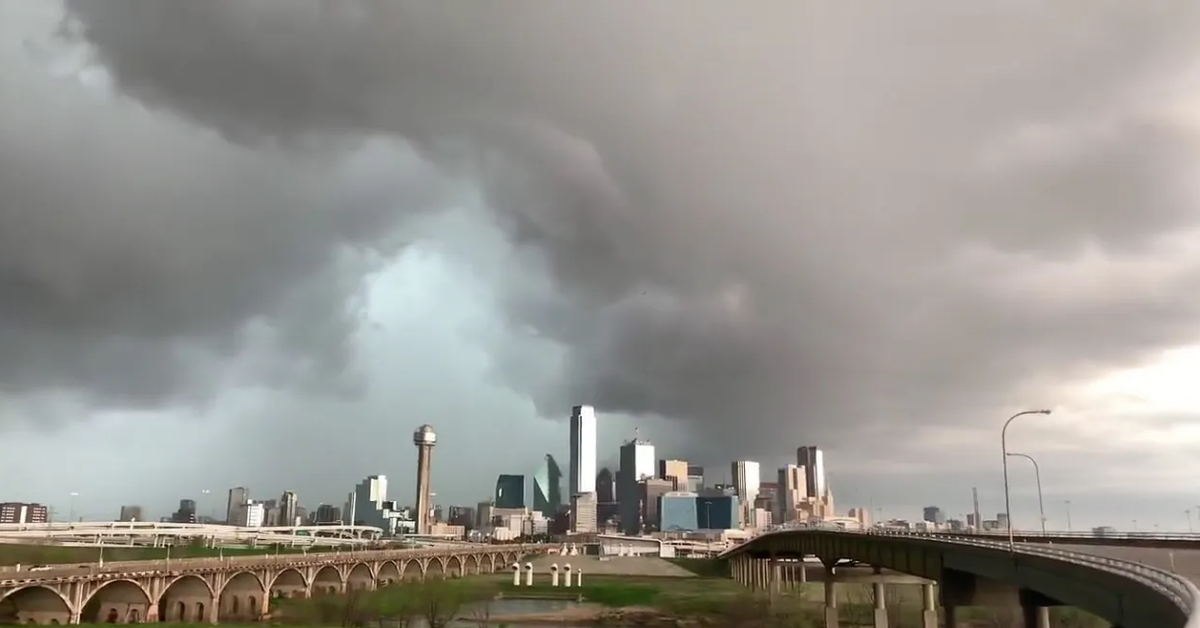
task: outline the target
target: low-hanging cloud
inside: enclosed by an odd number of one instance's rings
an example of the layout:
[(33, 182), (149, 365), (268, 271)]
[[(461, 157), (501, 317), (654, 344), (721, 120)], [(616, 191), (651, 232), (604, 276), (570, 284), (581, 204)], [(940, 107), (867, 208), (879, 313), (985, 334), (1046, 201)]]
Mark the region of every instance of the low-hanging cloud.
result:
[[(178, 116), (214, 135), (124, 105), (111, 114), (148, 120), (107, 126), (75, 151), (102, 167), (76, 186), (44, 176), (72, 140), (0, 149), (0, 189), (8, 201), (0, 213), (0, 278), (6, 286), (4, 322), (25, 364), (0, 370), (0, 385), (15, 389), (56, 384), (138, 399), (172, 398), (188, 387), (171, 379), (177, 368), (127, 373), (115, 384), (79, 354), (80, 348), (127, 352), (137, 364), (189, 364), (173, 352), (182, 339), (221, 351), (251, 320), (266, 316), (334, 347), (354, 329), (337, 298), (353, 290), (327, 272), (338, 250), (398, 250), (387, 238), (406, 214), (436, 206), (447, 179), (473, 182), (514, 244), (537, 254), (552, 292), (508, 291), (504, 309), (515, 330), (532, 330), (566, 349), (561, 379), (547, 383), (515, 371), (502, 374), (512, 387), (533, 394), (548, 416), (584, 399), (608, 411), (687, 419), (725, 442), (766, 448), (783, 431), (816, 439), (916, 422), (961, 420), (967, 409), (1001, 405), (1078, 374), (1194, 340), (1200, 264), (1170, 255), (1167, 235), (1200, 226), (1187, 173), (1196, 158), (1193, 131), (1161, 105), (1200, 31), (1200, 10), (1186, 4), (990, 2), (967, 11), (951, 0), (886, 5), (877, 2), (707, 1), (561, 3), (533, 0), (462, 5), (437, 1), (187, 0), (69, 0), (65, 30), (87, 44), (119, 90), (153, 111)], [(359, 161), (360, 168), (396, 168), (355, 180), (337, 158), (346, 141), (368, 136), (405, 142), (420, 155)], [(328, 287), (328, 308), (286, 308), (286, 294)], [(1171, 273), (1146, 265), (1150, 258), (1171, 259)], [(159, 124), (170, 142), (140, 130)]]

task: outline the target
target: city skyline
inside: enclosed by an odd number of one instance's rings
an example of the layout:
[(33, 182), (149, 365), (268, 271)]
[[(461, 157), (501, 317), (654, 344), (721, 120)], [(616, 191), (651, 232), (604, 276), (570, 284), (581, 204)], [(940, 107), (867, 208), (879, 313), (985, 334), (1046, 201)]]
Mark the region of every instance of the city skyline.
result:
[[(1091, 501), (1074, 490), (1066, 494), (1074, 497), (1062, 497), (1058, 489), (1050, 485), (1047, 495), (1047, 519), (1052, 530), (1056, 523), (1064, 528), (1068, 509), (1075, 526), (1111, 526), (1121, 529), (1142, 528), (1146, 530), (1167, 530), (1184, 531), (1188, 529), (1184, 511), (1200, 512), (1200, 505), (1188, 506), (1182, 500), (1176, 503), (1183, 505), (1183, 509), (1164, 508), (1151, 496), (1145, 496), (1144, 505), (1135, 507), (1136, 517), (1128, 516), (1114, 517), (1102, 510), (1105, 501), (1101, 495)], [(960, 491), (956, 497), (935, 496), (922, 502), (898, 504), (879, 499), (869, 490), (864, 492), (851, 486), (849, 492), (850, 498), (839, 502), (837, 514), (841, 517), (847, 507), (858, 507), (870, 510), (872, 519), (882, 514), (885, 519), (919, 521), (921, 511), (931, 503), (945, 504), (944, 511), (948, 518), (963, 519), (971, 512), (970, 491)], [(160, 507), (146, 500), (126, 500), (122, 503), (100, 509), (85, 507), (82, 494), (75, 492), (70, 498), (70, 509), (85, 519), (88, 512), (99, 512), (101, 521), (115, 518), (106, 511), (135, 504), (154, 516), (154, 520), (166, 515), (177, 506), (179, 498), (195, 500), (197, 515), (223, 514), (227, 501), (232, 505), (233, 496), (226, 500), (225, 496), (239, 489), (251, 492), (251, 486), (239, 485), (229, 489), (202, 489), (192, 496), (172, 496), (166, 504)], [(1032, 487), (1021, 485), (1018, 481), (1023, 474), (1018, 470), (1013, 470), (1014, 518), (1017, 526), (1032, 529), (1035, 521)], [(490, 483), (484, 482), (488, 487), (475, 496), (476, 488), (458, 492), (459, 498), (449, 495), (432, 500), (435, 506), (443, 507), (472, 505), (482, 497), (490, 498), (496, 475)], [(783, 459), (777, 467), (771, 463), (754, 460), (745, 461), (759, 464), (762, 481), (775, 481), (775, 471), (799, 460), (808, 447), (793, 448), (792, 461)], [(656, 448), (647, 438), (634, 439), (653, 448), (654, 455), (643, 456), (644, 464), (652, 475), (657, 475), (659, 463), (672, 455), (669, 449)], [(734, 476), (727, 471), (731, 465), (736, 468), (739, 463), (735, 461), (726, 465), (706, 465), (710, 471), (706, 479), (709, 486), (722, 483), (733, 484)], [(297, 490), (300, 495), (299, 503), (311, 512), (323, 504), (341, 507), (342, 503), (335, 498), (311, 497), (307, 491)], [(619, 425), (609, 425), (602, 419), (598, 423), (600, 435), (616, 437), (617, 451), (632, 441), (620, 440), (620, 434), (607, 433), (624, 431)], [(53, 500), (18, 498), (9, 501), (43, 503), (61, 520), (64, 511)], [(981, 491), (984, 514), (994, 507), (988, 503), (999, 498), (999, 494), (985, 489)], [(396, 500), (400, 507), (415, 507), (415, 501), (397, 495), (397, 490), (388, 490), (388, 499)], [(410, 470), (400, 469), (395, 474), (386, 474), (393, 483), (399, 478), (415, 477), (415, 468)], [(276, 501), (281, 492), (293, 492), (289, 489), (265, 491), (266, 499)], [(620, 458), (616, 455), (606, 454), (602, 445), (597, 454), (597, 459)], [(265, 498), (261, 489), (253, 494), (256, 503)], [(437, 464), (433, 468), (434, 486), (438, 485)], [(413, 484), (407, 479), (401, 479), (400, 494), (406, 484)], [(865, 498), (858, 502), (855, 496), (866, 494)], [(838, 473), (853, 478), (853, 469), (848, 473)], [(822, 459), (827, 450), (820, 448)], [(528, 465), (528, 469), (536, 469), (538, 465)], [(1068, 500), (1073, 503), (1069, 506), (1064, 503)], [(526, 474), (532, 477), (532, 472), (527, 470)], [(1143, 504), (1135, 499), (1133, 504)], [(914, 494), (931, 495), (927, 492)]]
[[(930, 504), (968, 513), (972, 486), (990, 513), (1001, 495), (999, 425), (1016, 411), (1047, 406), (1054, 414), (1013, 423), (1008, 445), (1039, 460), (1051, 526), (1070, 499), (1076, 523), (1130, 527), (1133, 518), (1179, 529), (1198, 500), (1191, 482), (1200, 472), (1194, 374), (1200, 367), (1200, 255), (1190, 243), (1200, 229), (1192, 178), (1200, 153), (1190, 67), (1200, 28), (1190, 5), (1158, 12), (1145, 3), (1091, 3), (1065, 17), (1053, 7), (997, 2), (969, 15), (947, 0), (855, 8), (838, 2), (808, 15), (806, 2), (715, 3), (710, 11), (633, 11), (621, 3), (589, 3), (542, 32), (536, 14), (479, 3), (469, 14), (432, 2), (426, 41), (395, 37), (393, 16), (351, 10), (323, 22), (287, 3), (272, 3), (254, 18), (310, 35), (263, 38), (243, 29), (242, 3), (202, 3), (203, 9), (139, 12), (134, 1), (0, 3), (0, 135), (0, 346), (1, 497), (107, 518), (130, 502), (165, 515), (186, 498), (218, 512), (230, 486), (336, 504), (367, 475), (388, 475), (398, 500), (414, 502), (412, 427), (428, 421), (439, 430), (432, 488), (437, 503), (466, 505), (484, 496), (498, 473), (531, 474), (545, 452), (567, 461), (567, 408), (587, 401), (603, 415), (597, 466), (612, 465), (619, 440), (639, 428), (664, 457), (684, 458), (725, 474), (733, 460), (759, 461), (767, 479), (805, 443), (824, 447), (839, 502), (913, 514)], [(1012, 464), (1014, 520), (1022, 526), (1038, 521), (1031, 468)], [(933, 51), (911, 36), (940, 23), (952, 24)], [(269, 94), (212, 85), (274, 85)], [(312, 73), (319, 68), (371, 68), (369, 72)], [(1068, 26), (1093, 36), (1062, 37)]]

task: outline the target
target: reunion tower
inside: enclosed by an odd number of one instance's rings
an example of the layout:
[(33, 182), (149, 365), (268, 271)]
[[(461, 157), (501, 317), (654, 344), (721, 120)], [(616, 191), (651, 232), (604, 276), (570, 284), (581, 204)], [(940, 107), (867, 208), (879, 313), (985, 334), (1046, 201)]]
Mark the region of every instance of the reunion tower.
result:
[(416, 491), (416, 534), (425, 535), (429, 533), (429, 520), (431, 508), (430, 499), (431, 467), (432, 450), (436, 443), (436, 435), (431, 425), (425, 424), (420, 427), (414, 432), (413, 441), (418, 450), (417, 486)]

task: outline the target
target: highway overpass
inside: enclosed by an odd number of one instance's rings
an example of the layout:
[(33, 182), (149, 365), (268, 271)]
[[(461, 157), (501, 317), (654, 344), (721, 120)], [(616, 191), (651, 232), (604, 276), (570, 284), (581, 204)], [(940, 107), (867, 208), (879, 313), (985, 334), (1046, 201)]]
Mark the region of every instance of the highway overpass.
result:
[(839, 567), (851, 563), (875, 567), (875, 628), (887, 628), (887, 612), (882, 608), (888, 571), (919, 577), (924, 583), (924, 621), (926, 628), (937, 628), (939, 620), (948, 628), (956, 627), (956, 609), (965, 606), (1021, 606), (1028, 628), (1049, 628), (1049, 606), (1074, 605), (1123, 628), (1200, 628), (1197, 611), (1200, 606), (1200, 543), (1193, 539), (1144, 535), (1120, 538), (1055, 535), (1019, 535), (1011, 549), (1006, 538), (901, 532), (890, 530), (851, 531), (816, 527), (772, 530), (724, 552), (719, 557), (730, 561), (734, 578), (748, 586), (778, 594), (787, 577), (784, 573), (796, 560), (816, 555), (824, 566), (826, 628), (838, 626), (837, 587)]

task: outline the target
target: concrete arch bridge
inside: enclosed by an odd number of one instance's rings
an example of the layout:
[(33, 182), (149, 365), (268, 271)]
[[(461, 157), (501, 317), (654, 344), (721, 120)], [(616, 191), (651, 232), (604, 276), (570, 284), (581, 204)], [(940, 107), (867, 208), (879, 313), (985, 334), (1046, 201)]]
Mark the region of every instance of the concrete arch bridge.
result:
[(328, 553), (319, 554), (163, 561), (136, 561), (54, 569), (41, 572), (0, 572), (0, 623), (43, 625), (90, 623), (135, 623), (164, 621), (194, 623), (217, 623), (221, 621), (254, 621), (269, 612), (272, 598), (334, 594), (349, 590), (374, 588), (433, 577), (446, 578), (504, 570), (527, 557), (548, 552), (549, 545), (473, 545), (431, 549)]

